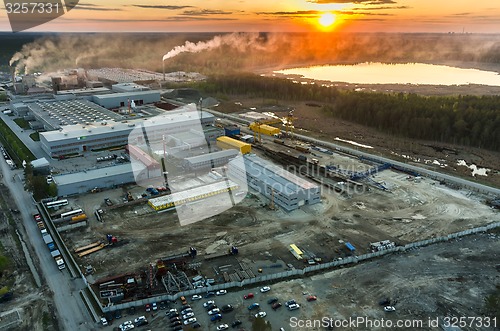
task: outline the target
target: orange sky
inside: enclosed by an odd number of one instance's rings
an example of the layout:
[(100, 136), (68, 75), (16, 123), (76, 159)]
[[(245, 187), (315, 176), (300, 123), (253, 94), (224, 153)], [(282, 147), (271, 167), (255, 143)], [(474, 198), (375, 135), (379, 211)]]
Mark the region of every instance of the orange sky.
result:
[[(61, 17), (32, 29), (29, 31), (52, 31), (56, 32), (93, 31), (99, 32), (116, 31), (140, 32), (144, 31), (171, 32), (190, 32), (199, 31), (216, 32), (249, 31), (317, 31), (325, 30), (371, 32), (453, 32), (500, 33), (500, 0), (359, 0), (352, 2), (348, 0), (241, 0), (234, 1), (220, 0), (173, 0), (169, 1), (151, 0), (81, 0), (76, 7)], [(318, 23), (318, 18), (325, 12), (332, 12), (336, 18), (336, 24), (327, 28), (322, 28)], [(11, 31), (4, 5), (0, 14), (0, 31)]]

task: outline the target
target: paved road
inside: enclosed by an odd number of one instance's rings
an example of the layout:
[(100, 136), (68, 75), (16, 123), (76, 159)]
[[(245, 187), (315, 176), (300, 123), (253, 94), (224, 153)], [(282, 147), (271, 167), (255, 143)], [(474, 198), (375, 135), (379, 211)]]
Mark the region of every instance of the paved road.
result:
[(22, 175), (23, 170), (11, 170), (2, 158), (0, 158), (0, 169), (3, 174), (3, 182), (10, 189), (11, 195), (21, 212), (21, 218), (24, 224), (27, 234), (24, 239), (32, 245), (41, 264), (37, 267), (42, 273), (44, 280), (53, 292), (54, 301), (60, 325), (62, 330), (75, 331), (93, 330), (95, 325), (92, 321), (79, 295), (79, 290), (85, 287), (81, 278), (71, 279), (67, 270), (59, 271), (47, 248), (42, 239), (36, 223), (32, 220), (32, 215), (37, 212), (30, 195), (23, 188), (23, 182), (19, 179)]

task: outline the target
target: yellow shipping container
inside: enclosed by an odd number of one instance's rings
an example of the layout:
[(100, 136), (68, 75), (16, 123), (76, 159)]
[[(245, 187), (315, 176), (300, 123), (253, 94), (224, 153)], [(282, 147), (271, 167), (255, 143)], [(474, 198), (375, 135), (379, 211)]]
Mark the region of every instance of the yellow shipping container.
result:
[(276, 134), (280, 134), (280, 129), (269, 125), (263, 124), (259, 125), (259, 124), (254, 122), (249, 125), (249, 128), (253, 131), (257, 133), (259, 133), (267, 135), (272, 136)]
[(222, 136), (217, 138), (217, 145), (219, 148), (226, 149), (235, 149), (239, 150), (242, 154), (246, 154), (251, 152), (251, 145), (235, 139), (227, 137), (228, 136)]

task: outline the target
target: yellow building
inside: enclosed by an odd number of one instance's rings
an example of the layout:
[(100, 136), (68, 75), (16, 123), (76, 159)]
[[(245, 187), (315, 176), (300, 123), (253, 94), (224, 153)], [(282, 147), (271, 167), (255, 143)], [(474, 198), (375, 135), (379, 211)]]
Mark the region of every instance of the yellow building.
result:
[(222, 136), (217, 138), (217, 146), (222, 149), (235, 149), (239, 150), (242, 154), (246, 154), (251, 152), (251, 145), (235, 139), (226, 136)]

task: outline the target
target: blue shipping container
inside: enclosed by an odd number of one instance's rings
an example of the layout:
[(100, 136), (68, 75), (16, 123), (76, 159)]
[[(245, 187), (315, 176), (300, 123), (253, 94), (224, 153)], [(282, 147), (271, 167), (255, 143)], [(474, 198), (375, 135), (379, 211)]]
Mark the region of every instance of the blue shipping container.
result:
[(225, 135), (230, 137), (232, 136), (239, 135), (240, 133), (240, 128), (236, 126), (234, 126), (224, 127)]

